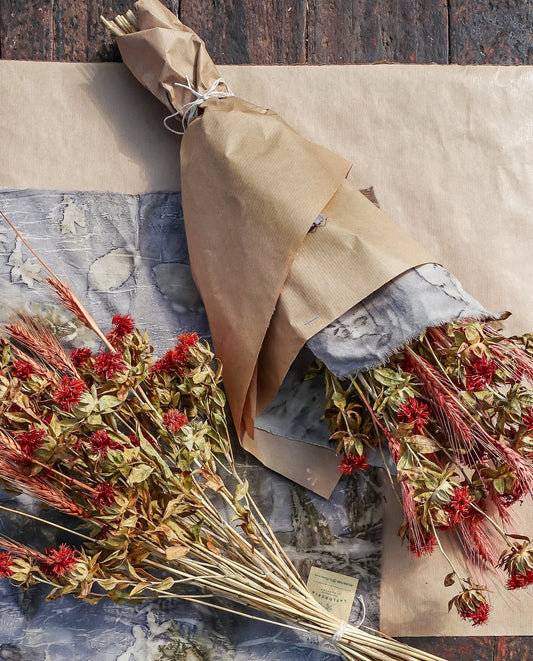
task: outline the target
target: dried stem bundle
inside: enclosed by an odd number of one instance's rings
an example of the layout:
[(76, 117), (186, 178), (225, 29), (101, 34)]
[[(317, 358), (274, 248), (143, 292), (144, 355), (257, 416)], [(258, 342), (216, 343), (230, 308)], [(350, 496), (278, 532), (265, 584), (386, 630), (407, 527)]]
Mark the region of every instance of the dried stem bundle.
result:
[[(313, 632), (332, 642), (345, 658), (361, 661), (438, 661), (436, 657), (339, 621), (314, 600), (248, 492), (248, 484), (240, 478), (235, 468), (225, 414), (225, 396), (220, 388), (221, 368), (213, 369), (214, 355), (195, 333), (180, 335), (175, 346), (155, 361), (147, 334), (137, 330), (131, 317), (116, 315), (106, 336), (71, 291), (48, 269), (58, 298), (105, 342), (105, 348), (94, 355), (89, 348), (75, 349), (68, 355), (35, 316), (19, 315), (0, 339), (0, 477), (7, 488), (20, 490), (84, 522), (85, 533), (72, 532), (86, 541), (80, 550), (64, 545), (41, 552), (5, 538), (0, 539), (0, 574), (23, 588), (37, 581), (51, 586), (50, 600), (68, 593), (92, 602), (104, 597), (133, 601), (148, 596), (177, 597), (233, 612), (239, 611), (211, 600), (218, 596), (253, 608), (281, 621), (278, 625)], [(190, 594), (184, 588), (192, 584), (202, 589), (202, 594)]]

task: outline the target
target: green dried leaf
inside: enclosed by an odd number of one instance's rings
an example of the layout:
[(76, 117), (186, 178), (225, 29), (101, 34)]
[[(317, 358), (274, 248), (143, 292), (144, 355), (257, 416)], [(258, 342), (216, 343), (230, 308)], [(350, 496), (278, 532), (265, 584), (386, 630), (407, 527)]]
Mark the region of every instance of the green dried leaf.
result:
[(501, 495), (505, 492), (505, 480), (502, 478), (498, 478), (493, 481), (493, 486), (496, 492)]
[(97, 401), (95, 409), (101, 413), (106, 413), (119, 406), (123, 403), (118, 397), (110, 395), (104, 395)]
[(331, 398), (334, 404), (339, 410), (344, 411), (346, 407), (346, 399), (345, 395), (339, 392), (334, 392)]
[(249, 485), (247, 479), (243, 482), (238, 484), (237, 485), (235, 489), (235, 501), (239, 501), (243, 499), (247, 494), (248, 493)]
[(128, 484), (133, 485), (145, 481), (150, 475), (153, 471), (152, 467), (146, 464), (140, 464), (133, 467), (127, 479)]
[(371, 371), (373, 375), (376, 380), (383, 385), (389, 387), (397, 385), (405, 381), (405, 376), (403, 376), (394, 370), (390, 368), (377, 368)]

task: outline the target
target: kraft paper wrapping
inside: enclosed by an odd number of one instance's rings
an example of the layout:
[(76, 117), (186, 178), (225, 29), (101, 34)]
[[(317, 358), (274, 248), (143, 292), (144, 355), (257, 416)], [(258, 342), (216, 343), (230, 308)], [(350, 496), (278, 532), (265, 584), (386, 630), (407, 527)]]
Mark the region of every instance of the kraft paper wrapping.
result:
[[(466, 288), (489, 309), (514, 311), (505, 328), (514, 333), (533, 329), (532, 283), (533, 210), (533, 67), (478, 67), (391, 65), (364, 65), (360, 66), (218, 67), (238, 96), (279, 112), (302, 136), (331, 148), (355, 164), (349, 176), (359, 189), (373, 186), (382, 208), (461, 279)], [(129, 193), (179, 189), (178, 146), (161, 124), (168, 111), (119, 64), (68, 64), (0, 61), (0, 188), (38, 188), (62, 190), (108, 190)], [(454, 591), (441, 586), (447, 568), (437, 555), (418, 562), (402, 548), (396, 534), (401, 516), (390, 493), (387, 497), (382, 573), (381, 629), (391, 635), (531, 635), (532, 590), (510, 593), (496, 587), (492, 599), (495, 614), (484, 629), (475, 629), (446, 612), (446, 601)], [(525, 532), (533, 532), (533, 511), (529, 505), (517, 509)]]
[[(431, 255), (374, 206), (346, 180), (351, 165), (344, 158), (300, 136), (277, 113), (234, 97), (205, 99), (198, 117), (186, 128), (181, 147), (181, 182), (185, 223), (192, 273), (206, 309), (215, 351), (224, 368), (224, 387), (241, 444), (269, 467), (328, 498), (339, 478), (337, 456), (326, 448), (291, 442), (255, 429), (255, 419), (273, 399), (294, 360), (306, 341), (378, 288), (412, 267), (434, 261)], [(174, 113), (195, 98), (185, 84), (202, 93), (218, 86), (223, 92), (228, 89), (199, 38), (157, 0), (139, 0), (135, 6), (140, 31), (116, 39), (125, 63), (139, 81)], [(328, 221), (310, 233), (314, 220), (322, 213)]]

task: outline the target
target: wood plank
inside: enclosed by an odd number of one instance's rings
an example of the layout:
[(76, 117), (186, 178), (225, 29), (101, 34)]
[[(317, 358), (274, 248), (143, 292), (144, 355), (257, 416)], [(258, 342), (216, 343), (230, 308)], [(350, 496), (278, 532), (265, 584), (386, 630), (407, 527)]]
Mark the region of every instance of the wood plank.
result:
[(446, 0), (389, 0), (309, 0), (308, 27), (308, 62), (313, 63), (358, 63), (383, 61), (429, 63), (427, 62), (448, 63), (448, 13)]
[(476, 0), (450, 0), (450, 62), (460, 64), (533, 64), (533, 8), (531, 2), (524, 2), (520, 0)]
[(496, 639), (496, 647), (494, 655), (494, 661), (524, 661), (533, 659), (533, 637), (507, 637)]
[[(400, 638), (400, 640), (412, 646), (417, 649), (423, 650), (442, 657), (448, 661), (503, 661), (504, 657), (498, 658), (493, 656), (494, 644), (497, 639), (490, 637), (480, 637), (430, 637)], [(526, 656), (519, 660), (523, 661), (530, 657)]]
[(180, 0), (180, 17), (182, 21), (196, 31), (204, 40), (211, 55), (217, 64), (271, 64), (282, 63), (289, 64), (305, 62), (305, 42), (306, 4), (305, 0), (216, 0)]
[(53, 21), (52, 0), (41, 0), (37, 2), (29, 2), (22, 0), (1, 0), (0, 5), (0, 58), (9, 59), (49, 60), (53, 59)]
[[(125, 12), (133, 6), (132, 0), (115, 0), (111, 3), (103, 0), (85, 0), (74, 2), (68, 2), (62, 1), (54, 3), (54, 59), (58, 61), (92, 62), (119, 61), (120, 56), (113, 37), (100, 20), (101, 14), (110, 19), (117, 14)], [(169, 7), (172, 11), (177, 12), (178, 0), (163, 0), (163, 4)]]

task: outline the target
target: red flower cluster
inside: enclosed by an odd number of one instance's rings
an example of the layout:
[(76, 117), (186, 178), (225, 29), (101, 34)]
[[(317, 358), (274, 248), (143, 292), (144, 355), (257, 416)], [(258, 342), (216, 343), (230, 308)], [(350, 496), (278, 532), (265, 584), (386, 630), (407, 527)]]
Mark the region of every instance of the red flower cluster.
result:
[(109, 450), (116, 449), (120, 449), (122, 446), (117, 442), (111, 439), (106, 430), (100, 430), (92, 434), (88, 440), (93, 453), (97, 455), (101, 458), (106, 457)]
[(187, 348), (193, 347), (199, 340), (199, 335), (195, 332), (191, 333), (184, 333), (177, 336), (178, 344), (179, 344)]
[(176, 409), (168, 409), (163, 415), (163, 421), (166, 428), (169, 432), (174, 433), (178, 432), (182, 427), (188, 423), (188, 419), (186, 415), (182, 412)]
[(351, 453), (343, 456), (339, 469), (340, 472), (345, 475), (351, 475), (354, 471), (359, 470), (363, 471), (368, 469), (369, 467), (367, 455), (364, 453), (360, 455), (355, 453)]
[(467, 485), (462, 487), (456, 487), (449, 503), (444, 508), (448, 514), (449, 527), (453, 527), (464, 521), (465, 519), (470, 517), (475, 511), (472, 506), (473, 502), (474, 502)]
[(94, 372), (106, 380), (113, 378), (118, 372), (125, 372), (128, 368), (120, 352), (103, 352), (95, 358), (93, 366)]
[(60, 384), (53, 393), (54, 401), (65, 411), (70, 412), (72, 407), (77, 405), (80, 401), (83, 393), (86, 389), (86, 385), (82, 380), (75, 378), (70, 379), (68, 376), (64, 376)]
[(2, 552), (0, 555), (0, 578), (8, 577), (12, 575), (14, 572), (12, 568), (13, 566), (13, 561), (11, 555), (8, 553)]
[(70, 571), (78, 561), (78, 552), (65, 544), (61, 544), (58, 548), (50, 548), (46, 550), (47, 560), (40, 565), (41, 571), (46, 574), (59, 577)]
[(190, 348), (194, 346), (199, 341), (199, 337), (197, 333), (191, 333), (187, 334), (182, 334), (177, 337), (178, 342), (176, 346), (169, 350), (157, 361), (151, 366), (151, 371), (160, 374), (167, 374), (171, 376), (183, 377)]
[(429, 534), (422, 540), (418, 541), (412, 541), (409, 543), (408, 550), (412, 553), (418, 558), (427, 555), (431, 555), (435, 549), (437, 545), (437, 540), (433, 534)]
[(508, 580), (506, 585), (507, 589), (512, 590), (524, 588), (529, 586), (533, 584), (533, 570), (529, 570), (525, 573), (515, 573), (510, 576)]
[(480, 358), (476, 358), (466, 369), (465, 384), (468, 391), (473, 392), (484, 390), (491, 384), (494, 375), (498, 368), (497, 363), (484, 355)]
[(88, 348), (80, 348), (71, 351), (70, 356), (75, 367), (79, 368), (83, 367), (88, 360), (92, 357), (92, 351)]
[(37, 429), (32, 425), (29, 430), (17, 436), (17, 441), (20, 448), (23, 453), (32, 457), (35, 450), (42, 445), (43, 440), (46, 435), (46, 431), (41, 429)]
[(115, 314), (112, 319), (112, 323), (113, 327), (106, 337), (114, 345), (116, 341), (125, 337), (133, 333), (135, 329), (135, 323), (132, 317), (128, 315), (123, 315)]
[(415, 398), (411, 397), (408, 402), (401, 405), (398, 410), (398, 419), (409, 424), (413, 424), (413, 430), (416, 434), (421, 433), (428, 422), (430, 414), (429, 413), (429, 407), (423, 402)]
[(490, 611), (490, 605), (485, 602), (477, 605), (477, 607), (473, 610), (462, 610), (460, 613), (461, 618), (465, 620), (470, 619), (472, 622), (473, 626), (477, 626), (485, 624), (487, 622)]
[(101, 511), (107, 506), (111, 505), (115, 500), (115, 491), (112, 485), (109, 482), (105, 481), (95, 487), (92, 499), (96, 507)]
[(26, 380), (32, 375), (37, 372), (34, 366), (27, 362), (22, 360), (13, 360), (12, 367), (12, 371), (14, 376), (22, 380)]

